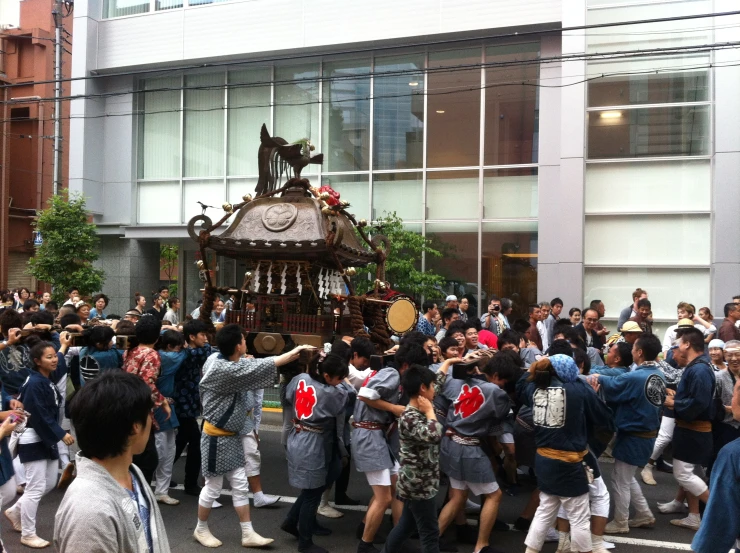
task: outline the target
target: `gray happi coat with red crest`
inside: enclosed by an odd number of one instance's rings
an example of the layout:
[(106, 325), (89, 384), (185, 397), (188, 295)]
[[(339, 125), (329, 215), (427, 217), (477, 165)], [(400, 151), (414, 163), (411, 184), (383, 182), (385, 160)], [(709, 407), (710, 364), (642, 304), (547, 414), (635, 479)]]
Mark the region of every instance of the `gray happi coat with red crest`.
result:
[(343, 431), (345, 408), (348, 398), (346, 390), (340, 386), (331, 386), (318, 381), (304, 373), (293, 378), (286, 388), (286, 402), (289, 403), (294, 424), (289, 433), (287, 443), (288, 472), (290, 485), (299, 489), (314, 489), (325, 485), (330, 464), (333, 456), (344, 447), (341, 443)]
[[(447, 415), (446, 428), (461, 436), (476, 438), (483, 440), (490, 435), (493, 427), (501, 422), (509, 414), (510, 405), (508, 395), (496, 385), (476, 378), (460, 379), (448, 378), (441, 393), (450, 403)], [(495, 482), (495, 476), (488, 456), (480, 445), (463, 445), (454, 441), (450, 436), (445, 436), (441, 442), (440, 459), (440, 469), (452, 479), (473, 483), (488, 483)]]
[[(400, 375), (395, 368), (387, 367), (377, 372), (372, 372), (360, 389), (353, 416), (355, 423), (366, 422), (375, 422), (388, 427), (395, 419), (391, 413), (372, 408), (359, 399), (363, 397), (373, 400), (381, 399), (394, 404), (398, 404), (400, 397)], [(374, 430), (356, 427), (353, 432), (352, 439), (352, 457), (359, 472), (365, 472), (376, 471), (393, 468), (396, 461), (391, 451), (385, 430)]]

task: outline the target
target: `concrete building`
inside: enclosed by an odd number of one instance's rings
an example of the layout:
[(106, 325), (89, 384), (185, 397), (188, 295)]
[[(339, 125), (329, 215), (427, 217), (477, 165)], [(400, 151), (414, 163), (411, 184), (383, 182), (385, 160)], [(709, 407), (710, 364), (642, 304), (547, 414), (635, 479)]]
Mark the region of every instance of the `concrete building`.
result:
[[(740, 20), (733, 0), (531, 0), (527, 1), (425, 0), (358, 2), (287, 0), (77, 0), (75, 10), (76, 41), (73, 62), (70, 188), (86, 194), (103, 238), (103, 265), (109, 277), (105, 289), (121, 311), (133, 301), (133, 291), (156, 286), (156, 244), (166, 241), (182, 244), (180, 288), (190, 311), (199, 295), (193, 244), (186, 238), (185, 223), (201, 210), (196, 201), (218, 206), (253, 191), (257, 173), (256, 154), (260, 124), (289, 140), (310, 137), (327, 160), (308, 172), (312, 182), (331, 185), (350, 201), (357, 217), (374, 218), (395, 210), (410, 228), (447, 244), (444, 258), (419, 260), (447, 277), (447, 291), (472, 295), (480, 311), (492, 293), (513, 298), (521, 311), (532, 301), (563, 297), (567, 309), (597, 298), (605, 301), (608, 319), (615, 319), (637, 286), (648, 289), (659, 324), (675, 320), (675, 305), (683, 299), (718, 309), (740, 289), (740, 132), (740, 74), (737, 31)], [(219, 260), (219, 282), (238, 283), (244, 268), (229, 260)]]
[[(3, 0), (0, 12), (0, 84), (9, 84), (2, 91), (0, 154), (0, 272), (0, 289), (25, 286), (35, 290), (36, 282), (27, 272), (27, 262), (34, 250), (31, 223), (37, 210), (45, 208), (53, 187), (53, 124), (54, 68), (54, 0)], [(67, 184), (69, 149), (69, 102), (62, 102), (62, 135), (65, 139), (62, 148), (62, 186)], [(72, 17), (65, 17), (64, 50), (62, 56), (62, 74), (65, 79), (69, 78), (71, 71)], [(63, 85), (63, 95), (69, 95), (70, 84), (66, 81)]]

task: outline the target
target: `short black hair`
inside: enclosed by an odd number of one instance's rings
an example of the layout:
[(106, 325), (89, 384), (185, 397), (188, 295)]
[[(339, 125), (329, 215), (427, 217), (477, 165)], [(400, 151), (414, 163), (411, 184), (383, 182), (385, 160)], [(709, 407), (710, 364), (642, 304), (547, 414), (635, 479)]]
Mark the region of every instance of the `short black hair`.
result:
[(160, 336), (159, 348), (166, 351), (168, 347), (173, 347), (182, 346), (185, 342), (183, 334), (175, 330), (169, 329), (164, 331)]
[(23, 304), (23, 310), (26, 311), (32, 308), (33, 307), (37, 307), (40, 305), (38, 301), (34, 299), (27, 299)]
[(82, 452), (86, 457), (96, 459), (105, 459), (121, 455), (126, 448), (135, 423), (140, 423), (144, 428), (153, 406), (151, 391), (141, 378), (123, 371), (104, 371), (96, 378), (88, 382), (75, 394), (70, 404), (70, 418), (74, 426), (78, 443)]
[[(655, 361), (662, 350), (662, 345), (658, 337), (649, 333), (642, 333), (635, 342), (635, 348), (642, 350), (644, 356), (646, 361)], [(703, 350), (703, 334), (702, 336), (702, 352)], [(701, 335), (702, 332), (696, 331)], [(632, 357), (630, 351), (630, 359)]]
[(69, 325), (77, 324), (77, 325), (81, 324), (81, 320), (79, 316), (75, 313), (68, 313), (60, 318), (59, 322), (60, 326), (64, 329)]
[(364, 357), (368, 359), (372, 356), (376, 354), (376, 350), (375, 346), (368, 338), (358, 337), (353, 339), (350, 345), (351, 355), (355, 354), (359, 357)]
[(67, 293), (68, 295), (72, 293), (74, 291), (78, 291), (79, 293), (79, 288), (75, 286), (74, 286), (67, 288)]
[(92, 346), (95, 347), (100, 344), (108, 345), (115, 335), (115, 331), (110, 327), (106, 325), (98, 325), (86, 331), (85, 335), (87, 339), (88, 346)]
[(30, 321), (34, 326), (39, 324), (43, 324), (54, 325), (54, 318), (53, 314), (45, 310), (40, 310), (32, 314)]
[(451, 323), (446, 332), (444, 336), (452, 336), (455, 332), (460, 332), (464, 334), (467, 329), (466, 323), (460, 320), (457, 320)]
[(57, 302), (56, 302), (52, 300), (46, 303), (46, 310), (57, 310), (59, 309), (58, 306)]
[(492, 357), (486, 364), (482, 371), (487, 375), (490, 376), (497, 374), (498, 378), (508, 382), (516, 379), (520, 372), (520, 366), (515, 362), (511, 356), (506, 354), (503, 352), (499, 352)]
[(556, 320), (553, 325), (552, 330), (553, 336), (557, 335), (557, 334), (561, 333), (565, 334), (567, 330), (573, 328), (572, 324), (569, 319), (565, 318)]
[(497, 342), (499, 350), (505, 345), (513, 345), (517, 348), (519, 348), (522, 337), (520, 333), (510, 329), (505, 329), (498, 337), (498, 342)]
[(164, 291), (168, 291), (169, 293), (169, 287), (166, 285), (162, 285), (164, 286), (160, 286), (158, 292), (159, 290), (159, 294), (160, 293)]
[(109, 299), (107, 295), (101, 293), (96, 295), (92, 298), (92, 302), (94, 306), (96, 304), (99, 299), (103, 299), (105, 303), (105, 307), (107, 307), (109, 303)]
[(442, 312), (441, 316), (443, 321), (443, 322), (450, 321), (455, 314), (459, 315), (459, 311), (457, 309), (453, 308), (445, 308)]
[(528, 306), (528, 314), (531, 315), (535, 310), (540, 308), (540, 305), (538, 304), (532, 304)]
[(400, 346), (395, 355), (395, 360), (396, 366), (399, 370), (404, 364), (412, 365), (416, 364), (425, 367), (429, 367), (429, 357), (423, 346), (415, 343), (407, 343)]
[(651, 301), (646, 298), (644, 298), (639, 300), (637, 306), (638, 308), (643, 307), (651, 308)]
[(348, 361), (341, 356), (332, 352), (327, 355), (323, 359), (317, 354), (312, 362), (309, 373), (314, 379), (324, 382), (326, 377), (334, 378), (338, 377), (342, 379), (346, 378), (349, 374)]
[(401, 337), (399, 344), (402, 345), (408, 343), (415, 343), (420, 345), (423, 347), (426, 342), (428, 338), (426, 335), (421, 332), (417, 331), (410, 331)]
[(571, 317), (576, 313), (582, 313), (581, 309), (577, 307), (574, 307), (569, 310), (569, 316), (571, 316)]
[(589, 375), (591, 368), (591, 362), (589, 357), (585, 351), (579, 348), (574, 348), (572, 352), (574, 360), (577, 366), (582, 366), (582, 371), (581, 371), (583, 375)]
[(227, 358), (231, 357), (235, 352), (237, 348), (241, 343), (243, 338), (244, 338), (241, 327), (237, 324), (228, 324), (221, 328), (216, 335), (216, 343), (222, 355)]
[(729, 302), (731, 303), (726, 303), (724, 307), (724, 317), (728, 317), (729, 313), (733, 311), (734, 311), (737, 306), (738, 305), (733, 302)]
[(352, 349), (350, 345), (341, 339), (337, 338), (334, 342), (331, 349), (331, 353), (337, 355), (349, 363), (352, 358)]
[(459, 347), (458, 341), (450, 336), (445, 336), (439, 341), (438, 345), (440, 350), (443, 354), (451, 347)]
[(431, 310), (434, 309), (437, 304), (435, 301), (429, 300), (427, 300), (423, 302), (422, 306), (422, 310), (423, 314), (425, 314)]
[(207, 333), (208, 329), (205, 323), (199, 319), (192, 319), (184, 324), (183, 328), (183, 332), (185, 339), (189, 342), (191, 336), (197, 336), (200, 332)]
[(179, 298), (175, 296), (170, 296), (168, 300), (168, 303), (170, 307), (175, 304), (180, 302)]
[[(616, 345), (618, 354), (622, 363), (622, 367), (630, 367), (634, 361), (632, 353), (632, 348), (629, 343), (625, 342), (618, 342), (614, 345)], [(653, 337), (658, 343), (660, 345), (658, 338), (653, 335), (648, 335)], [(657, 356), (657, 352), (655, 356), (648, 360), (654, 361)], [(659, 354), (663, 347), (660, 347)]]
[(401, 375), (400, 382), (405, 393), (412, 397), (418, 396), (422, 385), (429, 387), (435, 381), (436, 375), (426, 367), (418, 364), (413, 364)]
[(162, 326), (160, 320), (152, 315), (145, 314), (145, 315), (141, 317), (135, 328), (135, 334), (139, 343), (142, 344), (152, 344), (156, 343), (159, 337)]
[(557, 305), (563, 306), (564, 304), (562, 299), (558, 297), (556, 297), (550, 301), (551, 306), (553, 307)]
[(598, 299), (595, 299), (590, 302), (590, 308), (595, 309), (596, 309), (599, 304), (603, 302), (602, 301)]
[(565, 339), (559, 339), (553, 341), (550, 345), (547, 351), (548, 355), (551, 356), (558, 354), (563, 354), (568, 356), (573, 357), (571, 344)]
[(705, 346), (703, 333), (699, 330), (693, 327), (689, 328), (677, 329), (676, 337), (685, 343), (689, 343), (691, 348), (695, 352), (703, 353)]
[(22, 320), (19, 313), (13, 309), (9, 308), (3, 310), (0, 314), (0, 327), (7, 338), (8, 331), (12, 328), (16, 328), (21, 329), (23, 325), (22, 324)]
[[(34, 370), (36, 370), (37, 360), (41, 359), (46, 349), (51, 348), (57, 353), (53, 343), (47, 341), (43, 341), (39, 340), (30, 349), (29, 356), (34, 366)], [(27, 339), (27, 343), (29, 342)]]

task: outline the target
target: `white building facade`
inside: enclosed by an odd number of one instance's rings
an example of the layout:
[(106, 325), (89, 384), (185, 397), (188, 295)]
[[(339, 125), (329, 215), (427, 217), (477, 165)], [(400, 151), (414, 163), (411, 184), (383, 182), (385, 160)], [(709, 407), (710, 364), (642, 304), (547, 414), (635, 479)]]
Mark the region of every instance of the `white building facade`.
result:
[[(394, 211), (410, 229), (434, 239), (446, 255), (417, 261), (447, 278), (446, 290), (469, 295), (481, 310), (493, 294), (513, 298), (520, 310), (535, 301), (562, 297), (567, 308), (601, 299), (614, 320), (636, 287), (648, 289), (657, 321), (672, 322), (679, 300), (710, 307), (721, 318), (721, 308), (740, 289), (740, 60), (737, 6), (732, 0), (487, 0), (422, 0), (359, 2), (284, 0), (78, 0), (75, 5), (69, 189), (84, 193), (103, 237), (102, 263), (115, 312), (130, 307), (134, 292), (148, 293), (159, 281), (158, 244), (181, 244), (180, 293), (190, 310), (199, 296), (194, 244), (187, 238), (186, 221), (202, 210), (197, 201), (216, 207), (211, 216), (255, 189), (260, 125), (290, 141), (309, 137), (326, 160), (303, 173), (315, 184), (332, 184), (358, 218), (375, 219)], [(219, 260), (219, 282), (231, 285), (241, 282), (242, 266), (230, 260)]]

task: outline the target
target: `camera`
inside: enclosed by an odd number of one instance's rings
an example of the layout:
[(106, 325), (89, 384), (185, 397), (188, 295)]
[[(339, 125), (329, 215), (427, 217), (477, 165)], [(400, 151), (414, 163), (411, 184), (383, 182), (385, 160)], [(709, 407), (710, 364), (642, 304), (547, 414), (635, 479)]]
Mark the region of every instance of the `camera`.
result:
[(493, 312), (494, 311), (500, 311), (501, 307), (501, 306), (497, 304), (492, 307)]

